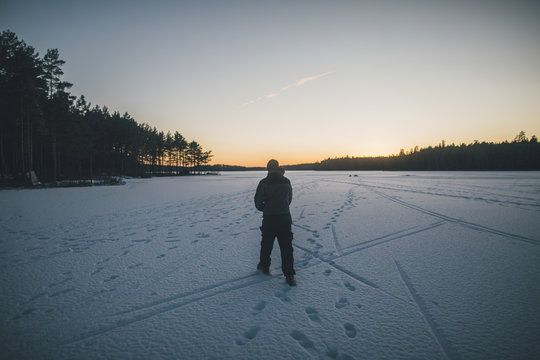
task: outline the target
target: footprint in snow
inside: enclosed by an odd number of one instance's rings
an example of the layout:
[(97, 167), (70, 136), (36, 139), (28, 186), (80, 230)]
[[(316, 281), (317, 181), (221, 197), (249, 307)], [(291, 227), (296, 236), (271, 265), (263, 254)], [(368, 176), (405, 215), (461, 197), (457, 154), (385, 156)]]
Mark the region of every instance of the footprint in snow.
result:
[(298, 330), (295, 330), (291, 331), (290, 336), (294, 338), (302, 347), (306, 349), (311, 348), (315, 347), (314, 346), (313, 342), (302, 332)]
[(338, 309), (340, 309), (348, 305), (349, 304), (348, 300), (344, 297), (342, 297), (336, 302), (335, 307)]
[(253, 307), (252, 312), (253, 315), (257, 315), (259, 313), (265, 308), (266, 304), (267, 303), (263, 300), (261, 300)]
[(315, 322), (320, 323), (321, 321), (320, 317), (316, 309), (315, 309), (311, 307), (307, 307), (306, 306), (305, 311), (311, 321)]
[(356, 289), (352, 284), (351, 286), (350, 282), (346, 281), (345, 280), (344, 285), (347, 289), (351, 291), (355, 291)]
[(330, 275), (331, 271), (330, 269), (327, 269), (322, 273), (326, 276)]
[(285, 303), (290, 303), (291, 301), (291, 299), (287, 296), (287, 292), (290, 291), (290, 286), (288, 285), (285, 286), (280, 289), (281, 290), (276, 291), (275, 296)]
[(255, 338), (260, 329), (260, 326), (256, 325), (251, 327), (243, 333), (241, 338), (238, 339), (234, 342), (238, 345), (244, 345), (249, 341)]
[(344, 326), (346, 335), (350, 338), (352, 338), (356, 337), (357, 333), (357, 332), (354, 325), (349, 323), (345, 323)]

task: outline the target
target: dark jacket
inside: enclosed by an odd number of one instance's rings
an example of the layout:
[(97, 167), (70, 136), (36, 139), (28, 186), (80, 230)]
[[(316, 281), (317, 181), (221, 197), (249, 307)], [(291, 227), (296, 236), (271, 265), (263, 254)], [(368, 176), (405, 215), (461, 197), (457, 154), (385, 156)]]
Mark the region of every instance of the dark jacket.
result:
[(258, 210), (263, 212), (263, 216), (270, 215), (290, 215), (289, 205), (292, 200), (292, 187), (290, 181), (285, 177), (279, 173), (269, 172), (267, 177), (261, 180), (258, 185), (255, 196), (255, 205)]

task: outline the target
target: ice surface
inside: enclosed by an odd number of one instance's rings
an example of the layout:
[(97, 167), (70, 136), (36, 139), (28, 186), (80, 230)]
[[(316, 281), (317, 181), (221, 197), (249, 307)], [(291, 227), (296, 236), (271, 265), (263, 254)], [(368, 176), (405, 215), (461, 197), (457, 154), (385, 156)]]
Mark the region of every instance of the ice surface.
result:
[(280, 258), (277, 243), (272, 256), (271, 277), (255, 272), (258, 259), (261, 215), (254, 209), (253, 195), (263, 172), (224, 173), (220, 176), (128, 180), (126, 186), (0, 191), (1, 359), (33, 358), (222, 359), (532, 359), (540, 355), (540, 172), (292, 172), (287, 172), (295, 190), (292, 206), (295, 258), (298, 286), (290, 289), (280, 272)]

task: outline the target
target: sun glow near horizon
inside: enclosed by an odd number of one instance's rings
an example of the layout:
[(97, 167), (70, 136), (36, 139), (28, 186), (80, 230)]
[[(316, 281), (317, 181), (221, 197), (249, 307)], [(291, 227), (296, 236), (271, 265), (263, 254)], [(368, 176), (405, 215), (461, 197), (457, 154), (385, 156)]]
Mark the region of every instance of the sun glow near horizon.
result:
[[(422, 148), (439, 146), (443, 142), (447, 145), (453, 144), (457, 146), (464, 144), (470, 144), (476, 141), (483, 142), (490, 142), (499, 143), (505, 141), (512, 141), (519, 132), (519, 131), (511, 136), (494, 139), (473, 138), (457, 140), (447, 139), (441, 139), (437, 141), (429, 141), (412, 144), (394, 145), (396, 144), (376, 144), (371, 152), (367, 146), (362, 147), (358, 145), (357, 150), (352, 150), (342, 149), (337, 146), (328, 150), (315, 148), (311, 149), (302, 148), (301, 151), (285, 151), (274, 148), (262, 149), (254, 149), (248, 153), (236, 150), (229, 151), (228, 149), (224, 149), (212, 159), (211, 165), (231, 165), (251, 167), (264, 167), (269, 159), (277, 159), (281, 165), (294, 165), (312, 163), (316, 163), (329, 158), (356, 157), (384, 157), (398, 155), (402, 149), (406, 152), (413, 151), (415, 147)], [(529, 139), (532, 135), (539, 135), (525, 132)]]

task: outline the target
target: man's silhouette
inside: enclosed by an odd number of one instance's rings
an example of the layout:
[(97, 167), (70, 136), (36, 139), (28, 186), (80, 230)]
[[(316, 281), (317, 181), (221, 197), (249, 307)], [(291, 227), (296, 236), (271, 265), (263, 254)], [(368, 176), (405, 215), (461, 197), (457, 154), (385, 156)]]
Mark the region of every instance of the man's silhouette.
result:
[(291, 231), (292, 220), (289, 207), (292, 200), (292, 187), (289, 179), (283, 176), (284, 171), (279, 165), (278, 161), (272, 159), (267, 163), (268, 176), (259, 182), (255, 196), (255, 205), (258, 210), (263, 212), (263, 220), (261, 228), (262, 236), (260, 256), (260, 261), (257, 267), (265, 274), (269, 274), (269, 269), (271, 262), (271, 254), (275, 238), (277, 237), (281, 252), (281, 260), (282, 270), (288, 284), (292, 286), (296, 285), (294, 277), (295, 273), (292, 243), (293, 235)]

